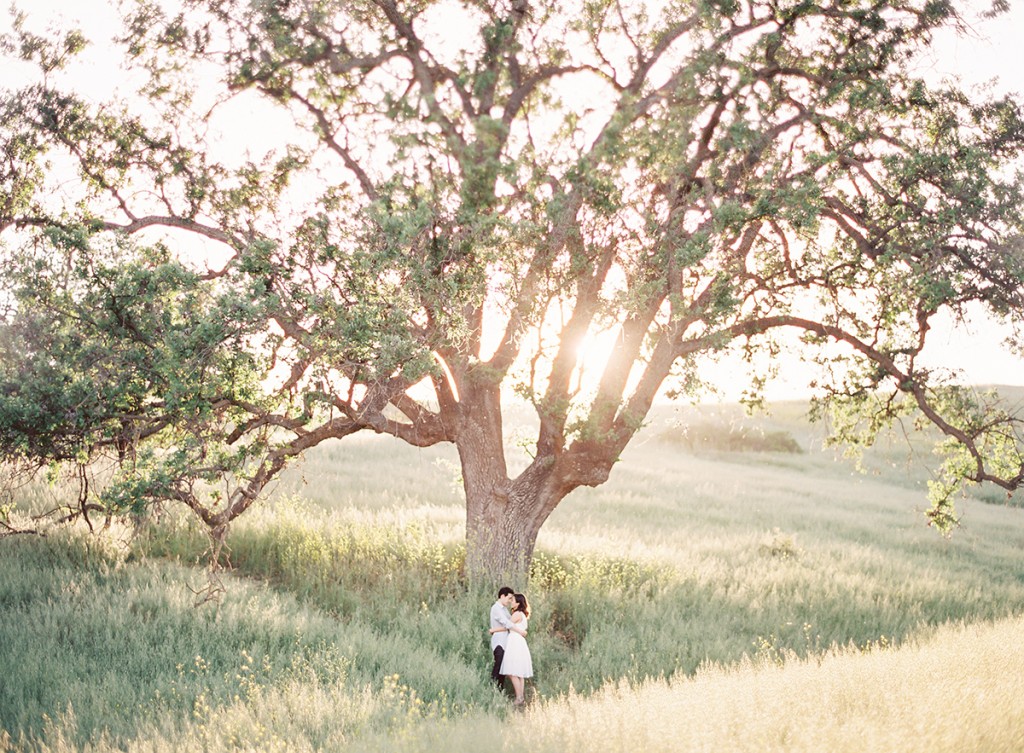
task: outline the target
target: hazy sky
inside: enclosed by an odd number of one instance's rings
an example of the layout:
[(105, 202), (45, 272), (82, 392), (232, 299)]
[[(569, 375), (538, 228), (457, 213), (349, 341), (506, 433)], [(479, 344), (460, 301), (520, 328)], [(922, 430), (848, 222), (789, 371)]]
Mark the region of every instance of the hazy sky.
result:
[[(933, 54), (921, 61), (920, 73), (929, 77), (958, 76), (966, 83), (981, 84), (998, 78), (997, 90), (1014, 92), (1024, 97), (1024, 0), (1011, 0), (1012, 10), (994, 20), (967, 17), (972, 30), (966, 37), (944, 32), (938, 39)], [(954, 327), (950, 322), (935, 332), (928, 352), (934, 364), (954, 365), (961, 370), (966, 382), (1024, 384), (1024, 362), (1008, 353), (1002, 345), (1002, 335), (999, 329), (979, 316), (976, 320)], [(90, 28), (109, 30), (116, 15), (112, 7), (114, 0), (15, 0), (23, 7), (30, 8), (30, 18), (37, 19), (62, 17), (79, 22), (89, 35)], [(809, 373), (797, 364), (787, 365), (785, 373), (788, 378), (768, 394), (774, 398), (799, 392)], [(83, 80), (83, 86), (109, 91), (112, 83), (108, 71), (105, 78), (100, 72)], [(17, 85), (17, 69), (8, 66), (0, 69), (0, 89)], [(0, 16), (0, 31), (9, 28), (8, 15), (3, 12)], [(105, 50), (102, 46), (92, 52), (103, 57)], [(737, 395), (733, 390), (723, 396), (732, 400)], [(991, 0), (982, 0), (978, 7), (990, 4)]]

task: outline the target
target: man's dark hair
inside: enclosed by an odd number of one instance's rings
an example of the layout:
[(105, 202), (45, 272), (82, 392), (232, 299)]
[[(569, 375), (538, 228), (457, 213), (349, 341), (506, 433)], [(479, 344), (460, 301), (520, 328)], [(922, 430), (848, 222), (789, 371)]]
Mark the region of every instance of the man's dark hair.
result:
[(506, 586), (504, 586), (499, 589), (498, 594), (498, 599), (506, 595), (515, 593), (513, 588)]

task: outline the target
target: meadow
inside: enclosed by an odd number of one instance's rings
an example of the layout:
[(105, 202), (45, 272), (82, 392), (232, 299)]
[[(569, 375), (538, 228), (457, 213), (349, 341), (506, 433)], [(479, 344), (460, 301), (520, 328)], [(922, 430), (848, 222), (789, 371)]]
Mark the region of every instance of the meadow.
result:
[[(464, 515), (451, 448), (412, 449), (380, 437), (356, 437), (318, 449), (286, 474), (267, 501), (235, 526), (228, 540), (230, 568), (213, 581), (201, 565), (208, 543), (193, 523), (173, 513), (96, 537), (77, 530), (0, 540), (0, 751), (150, 751), (290, 750), (305, 751), (650, 750), (1011, 751), (1024, 749), (1024, 559), (1024, 510), (990, 489), (976, 489), (960, 503), (964, 523), (948, 540), (926, 526), (924, 482), (936, 464), (917, 439), (912, 457), (899, 431), (855, 463), (822, 446), (824, 428), (806, 423), (796, 403), (774, 406), (771, 416), (748, 420), (734, 405), (659, 410), (604, 487), (577, 491), (562, 503), (542, 530), (528, 591), (534, 609), (530, 639), (536, 671), (526, 712), (516, 713), (488, 681), (486, 613), (495, 589), (470, 589), (461, 578)], [(217, 600), (196, 606), (211, 585), (224, 589)]]

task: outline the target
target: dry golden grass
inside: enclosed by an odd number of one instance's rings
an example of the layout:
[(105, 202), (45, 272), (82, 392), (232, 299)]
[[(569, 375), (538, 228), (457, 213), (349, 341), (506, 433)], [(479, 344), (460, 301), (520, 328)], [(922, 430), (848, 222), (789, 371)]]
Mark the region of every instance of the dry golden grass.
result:
[[(468, 719), (443, 725), (422, 726), (415, 737), (401, 741), (402, 751), (447, 751), (501, 750), (528, 753), (634, 753), (728, 753), (732, 751), (803, 753), (1019, 753), (1024, 744), (1024, 619), (1008, 619), (994, 623), (940, 628), (928, 641), (894, 650), (844, 650), (802, 660), (793, 658), (781, 664), (745, 662), (729, 667), (705, 667), (695, 676), (638, 685), (610, 684), (593, 697), (566, 697), (535, 705), (520, 716), (500, 724), (490, 719)], [(378, 739), (379, 750), (387, 750), (387, 741)]]

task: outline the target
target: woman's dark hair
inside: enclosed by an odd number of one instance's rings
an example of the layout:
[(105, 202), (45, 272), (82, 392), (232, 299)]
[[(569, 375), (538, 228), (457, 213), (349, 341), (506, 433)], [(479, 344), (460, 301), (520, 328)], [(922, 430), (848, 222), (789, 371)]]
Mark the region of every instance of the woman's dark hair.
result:
[(517, 611), (522, 612), (524, 616), (528, 618), (530, 615), (530, 610), (528, 602), (525, 595), (521, 593), (513, 594), (517, 604)]

